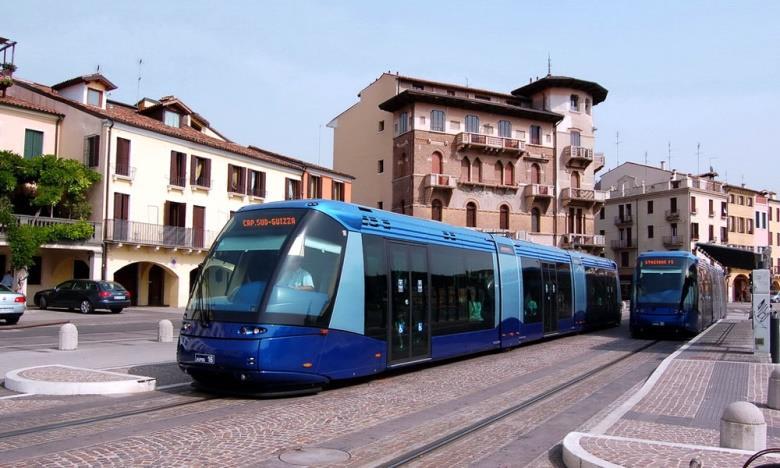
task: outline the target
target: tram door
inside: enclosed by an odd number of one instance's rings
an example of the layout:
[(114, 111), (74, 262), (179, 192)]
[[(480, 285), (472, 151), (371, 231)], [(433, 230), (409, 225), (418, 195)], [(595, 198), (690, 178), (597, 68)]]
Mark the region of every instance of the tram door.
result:
[(557, 280), (557, 272), (555, 264), (542, 263), (542, 270), (544, 289), (543, 323), (544, 327), (544, 333), (554, 332), (558, 330), (557, 289), (558, 287)]
[(391, 288), (391, 308), (389, 329), (389, 363), (393, 364), (416, 360), (430, 356), (430, 340), (428, 299), (429, 295), (428, 280), (427, 251), (425, 247), (392, 243), (388, 243), (388, 247)]

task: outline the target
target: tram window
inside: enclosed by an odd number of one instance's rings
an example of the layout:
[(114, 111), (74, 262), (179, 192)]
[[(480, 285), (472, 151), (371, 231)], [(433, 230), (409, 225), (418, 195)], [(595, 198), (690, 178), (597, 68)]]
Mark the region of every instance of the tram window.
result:
[(386, 340), (387, 334), (386, 328), (387, 324), (388, 291), (387, 286), (387, 274), (385, 250), (383, 239), (377, 236), (363, 235), (365, 279), (365, 335), (380, 340)]
[(524, 298), (523, 302), (524, 318), (523, 323), (537, 323), (542, 321), (542, 315), (541, 311), (542, 303), (542, 293), (541, 268), (539, 260), (522, 257), (523, 287)]
[(557, 302), (558, 318), (563, 319), (572, 318), (572, 298), (571, 275), (569, 264), (563, 263), (557, 263), (557, 281), (558, 285), (557, 292)]
[(608, 296), (606, 289), (606, 279), (598, 269), (590, 267), (586, 269), (586, 278), (587, 304), (589, 315), (592, 319), (596, 320), (602, 316), (606, 311)]
[(492, 255), (488, 253), (471, 251), (446, 247), (430, 246), (431, 262), (430, 266), (431, 280), (431, 318), (433, 334), (438, 335), (484, 329), (493, 327), (495, 314), (494, 305), (494, 267)]

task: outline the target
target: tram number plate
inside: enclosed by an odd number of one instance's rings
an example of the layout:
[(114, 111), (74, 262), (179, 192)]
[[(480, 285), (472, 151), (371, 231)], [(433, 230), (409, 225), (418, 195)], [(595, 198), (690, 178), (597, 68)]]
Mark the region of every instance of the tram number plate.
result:
[(195, 362), (199, 363), (210, 364), (214, 364), (215, 362), (215, 356), (212, 354), (195, 354)]
[(653, 322), (652, 325), (655, 326), (664, 326), (665, 324), (665, 323), (661, 321), (662, 322)]

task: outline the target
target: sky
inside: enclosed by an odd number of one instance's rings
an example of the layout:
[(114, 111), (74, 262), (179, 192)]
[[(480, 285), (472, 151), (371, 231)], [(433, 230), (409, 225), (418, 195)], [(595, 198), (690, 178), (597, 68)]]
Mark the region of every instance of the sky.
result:
[(595, 107), (596, 151), (605, 152), (608, 169), (629, 160), (657, 165), (671, 156), (671, 166), (685, 173), (704, 172), (711, 164), (727, 182), (780, 192), (777, 146), (765, 146), (764, 138), (777, 132), (780, 96), (780, 1), (665, 1), (645, 2), (408, 1), (380, 2), (336, 1), (116, 1), (112, 2), (82, 1), (23, 1), (6, 10), (0, 22), (0, 36), (17, 40), (16, 59), (18, 77), (50, 85), (97, 69), (119, 87), (109, 97), (130, 104), (142, 97), (178, 96), (229, 139), (332, 167), (332, 131), (325, 124), (357, 101), (357, 93), (386, 71), (505, 92), (546, 74), (549, 53), (553, 73), (597, 82), (609, 90), (607, 100)]

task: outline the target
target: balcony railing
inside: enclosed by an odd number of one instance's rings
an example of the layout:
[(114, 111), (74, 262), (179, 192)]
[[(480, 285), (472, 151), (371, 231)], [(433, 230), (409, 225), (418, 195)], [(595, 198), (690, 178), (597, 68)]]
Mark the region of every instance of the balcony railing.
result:
[(583, 248), (604, 247), (605, 243), (605, 236), (601, 235), (571, 234), (564, 234), (562, 237), (561, 242), (563, 246), (578, 248)]
[(605, 165), (605, 157), (603, 153), (596, 153), (593, 158), (594, 166), (594, 172), (596, 172), (603, 168)]
[(678, 175), (678, 178), (649, 185), (644, 185), (624, 184), (610, 188), (610, 198), (618, 198), (639, 195), (647, 193), (666, 191), (675, 189), (686, 188), (695, 188), (717, 193), (724, 193), (724, 189), (722, 183), (712, 181), (688, 176), (682, 176)]
[(682, 236), (677, 235), (675, 236), (663, 236), (662, 240), (664, 245), (668, 247), (680, 247), (684, 244), (684, 240)]
[(457, 184), (457, 178), (453, 176), (449, 175), (431, 173), (424, 176), (424, 188), (441, 188), (450, 190), (455, 188)]
[[(62, 218), (39, 217), (27, 215), (17, 215), (15, 217), (18, 225), (25, 225), (41, 227), (63, 224), (73, 224), (82, 222), (78, 220)], [(100, 245), (102, 242), (102, 222), (87, 221), (93, 228), (92, 237), (82, 242), (87, 245)], [(4, 226), (0, 225), (0, 239), (5, 239), (6, 235), (6, 231)], [(57, 244), (78, 244), (83, 243), (80, 241), (58, 241)]]
[(156, 246), (201, 249), (209, 248), (216, 236), (216, 232), (207, 230), (129, 221), (117, 219), (110, 219), (106, 221), (106, 239), (114, 242)]
[(580, 168), (586, 168), (593, 160), (593, 151), (592, 149), (580, 146), (565, 146), (563, 153), (566, 166), (572, 166)]
[(637, 249), (637, 239), (613, 239), (610, 243), (611, 249)]
[(187, 180), (185, 176), (170, 176), (169, 179), (169, 185), (176, 187), (182, 187), (182, 188), (186, 186), (186, 180)]
[(132, 180), (135, 178), (136, 168), (131, 166), (120, 165), (116, 165), (112, 167), (112, 173), (115, 178), (122, 178)]
[(633, 224), (633, 219), (632, 214), (625, 214), (622, 216), (615, 216), (614, 220), (614, 224), (617, 225)]
[(554, 194), (554, 187), (550, 185), (536, 184), (529, 184), (524, 187), (523, 191), (523, 195), (526, 197), (551, 198)]
[(525, 150), (525, 142), (516, 139), (464, 132), (457, 135), (455, 141), (455, 146), (463, 146), (467, 147), (472, 146), (488, 151), (508, 151), (519, 152)]
[(665, 215), (667, 221), (676, 221), (680, 220), (681, 215), (679, 210), (666, 210)]
[(575, 188), (565, 188), (562, 192), (564, 202), (591, 205), (589, 204), (603, 203), (606, 199), (606, 191)]

